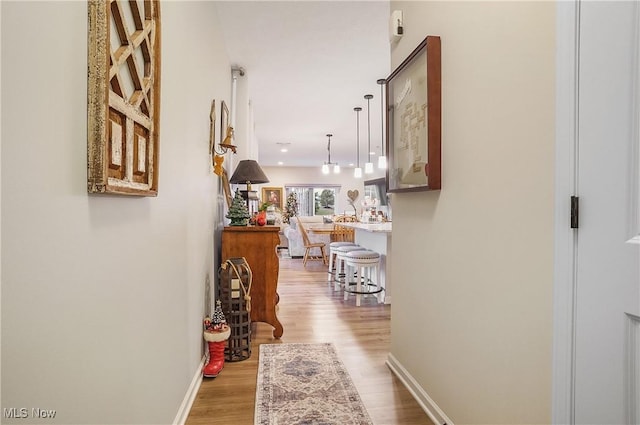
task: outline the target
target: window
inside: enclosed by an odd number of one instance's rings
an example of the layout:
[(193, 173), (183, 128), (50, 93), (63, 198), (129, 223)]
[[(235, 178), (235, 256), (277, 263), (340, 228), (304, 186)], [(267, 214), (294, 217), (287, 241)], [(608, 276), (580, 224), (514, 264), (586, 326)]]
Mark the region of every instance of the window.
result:
[(335, 202), (340, 190), (340, 186), (323, 186), (301, 185), (285, 187), (287, 197), (290, 193), (295, 193), (298, 201), (298, 213), (300, 216), (331, 215), (335, 214)]

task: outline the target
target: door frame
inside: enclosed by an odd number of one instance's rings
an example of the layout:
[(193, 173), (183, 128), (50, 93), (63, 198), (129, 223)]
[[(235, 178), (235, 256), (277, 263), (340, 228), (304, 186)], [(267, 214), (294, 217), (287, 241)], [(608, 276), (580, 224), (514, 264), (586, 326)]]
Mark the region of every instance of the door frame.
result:
[[(575, 424), (575, 348), (576, 326), (578, 231), (570, 228), (570, 196), (579, 196), (578, 165), (579, 142), (580, 44), (580, 20), (581, 0), (556, 2), (556, 97), (554, 233), (554, 278), (552, 386), (552, 424)], [(633, 138), (640, 138), (640, 28), (639, 24), (635, 33), (637, 48), (634, 64), (635, 80), (634, 121)], [(633, 181), (631, 185), (632, 213), (628, 226), (632, 243), (640, 243), (640, 182)], [(631, 152), (631, 168), (634, 175), (640, 175), (640, 152)], [(637, 20), (640, 21), (640, 6), (636, 5)]]
[(575, 333), (577, 293), (576, 289), (577, 279), (576, 267), (578, 232), (570, 227), (570, 196), (579, 196), (577, 163), (579, 132), (578, 128), (579, 98), (579, 59), (580, 1), (556, 1), (556, 86), (555, 177), (554, 238), (553, 341), (552, 380), (552, 424), (575, 424)]

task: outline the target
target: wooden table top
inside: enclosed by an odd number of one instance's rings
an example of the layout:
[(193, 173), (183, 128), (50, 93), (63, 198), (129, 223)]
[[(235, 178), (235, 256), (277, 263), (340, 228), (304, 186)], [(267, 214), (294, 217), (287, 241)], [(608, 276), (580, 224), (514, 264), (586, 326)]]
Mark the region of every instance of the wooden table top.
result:
[(315, 225), (307, 227), (309, 231), (317, 234), (329, 234), (333, 233), (335, 229), (333, 224), (317, 224)]

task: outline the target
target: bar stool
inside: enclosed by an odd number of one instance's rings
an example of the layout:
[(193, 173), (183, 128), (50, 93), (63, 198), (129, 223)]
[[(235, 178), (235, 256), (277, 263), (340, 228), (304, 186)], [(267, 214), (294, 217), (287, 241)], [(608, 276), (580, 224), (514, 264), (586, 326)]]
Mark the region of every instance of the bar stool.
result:
[(329, 245), (329, 257), (328, 278), (327, 276), (328, 283), (330, 286), (335, 274), (334, 268), (336, 264), (334, 258), (336, 255), (336, 248), (344, 246), (355, 246), (356, 244), (352, 242), (339, 241), (337, 242), (331, 242)]
[[(347, 270), (351, 267), (355, 268), (356, 282), (355, 281), (356, 289), (351, 289), (348, 284), (345, 284), (344, 295), (345, 302), (351, 292), (356, 295), (356, 306), (360, 307), (361, 301), (361, 296), (368, 294), (377, 294), (377, 302), (382, 302), (381, 297), (381, 293), (383, 289), (380, 285), (380, 254), (374, 251), (368, 250), (352, 250), (344, 254)], [(375, 280), (372, 279), (372, 276), (375, 271)]]
[(338, 291), (343, 284), (346, 288), (348, 286), (348, 282), (346, 278), (347, 275), (345, 259), (346, 254), (352, 251), (360, 251), (364, 249), (358, 245), (344, 245), (335, 248), (336, 258), (335, 270), (334, 279), (334, 291)]

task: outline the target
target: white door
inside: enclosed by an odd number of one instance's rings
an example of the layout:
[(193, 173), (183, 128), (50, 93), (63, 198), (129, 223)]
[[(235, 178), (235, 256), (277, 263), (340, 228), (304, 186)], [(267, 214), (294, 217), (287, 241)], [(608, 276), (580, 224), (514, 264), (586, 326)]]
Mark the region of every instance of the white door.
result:
[(640, 173), (638, 168), (639, 142), (638, 138), (639, 92), (638, 66), (640, 6), (639, 2), (600, 2), (584, 1), (579, 6), (579, 28), (577, 138), (577, 191), (580, 207), (576, 252), (574, 385), (575, 397), (575, 424), (640, 424), (640, 300), (639, 211), (638, 206)]

